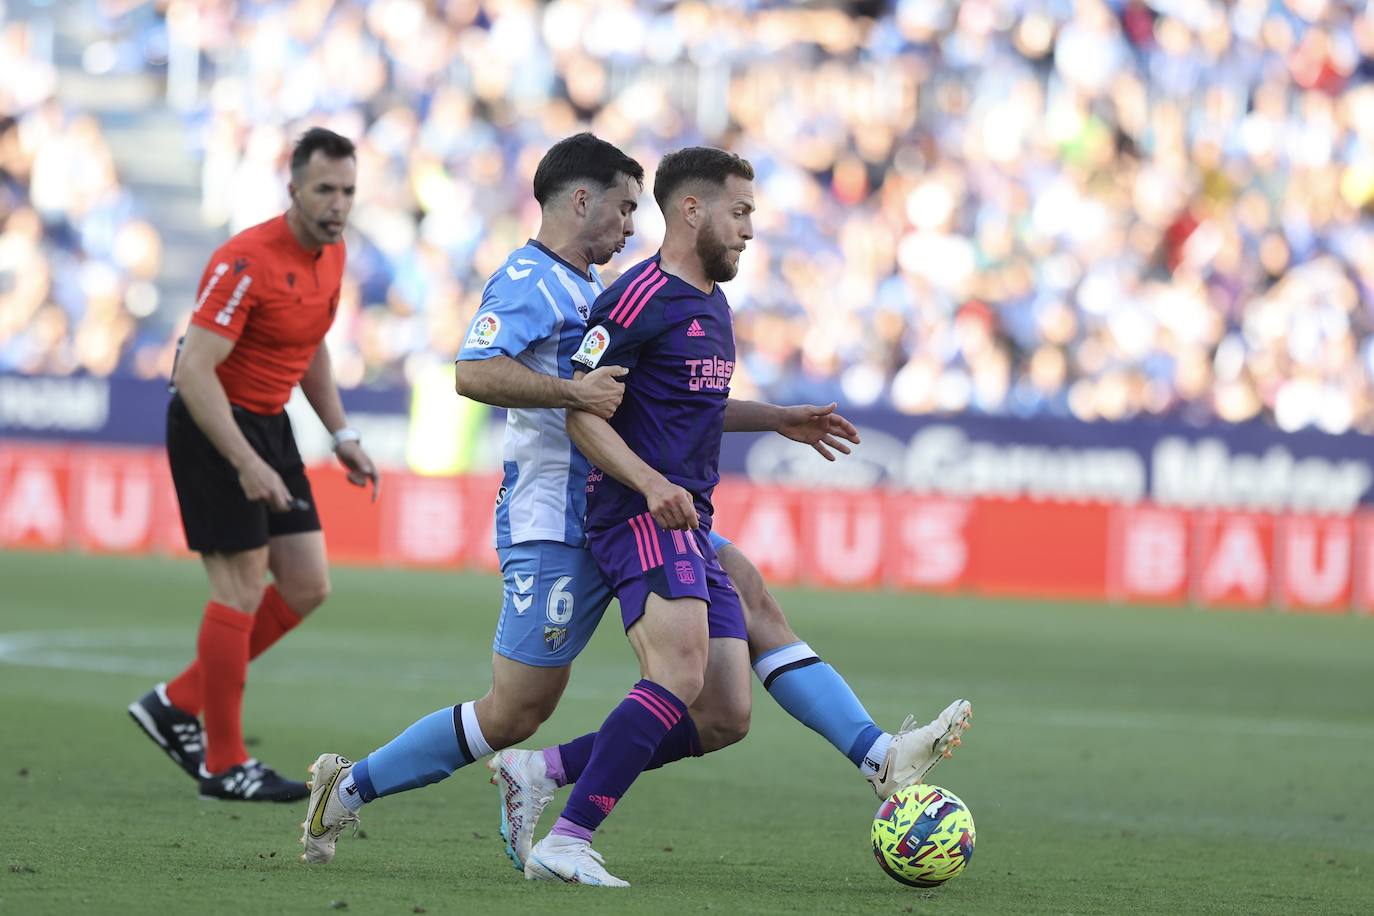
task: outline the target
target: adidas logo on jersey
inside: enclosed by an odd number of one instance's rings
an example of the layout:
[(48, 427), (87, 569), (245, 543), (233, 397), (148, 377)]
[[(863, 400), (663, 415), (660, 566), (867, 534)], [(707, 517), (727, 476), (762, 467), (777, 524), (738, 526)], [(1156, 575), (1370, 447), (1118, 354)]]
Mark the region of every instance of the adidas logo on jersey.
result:
[(707, 335), (697, 319), (693, 319), (688, 329), (687, 334), (688, 337), (703, 337)]

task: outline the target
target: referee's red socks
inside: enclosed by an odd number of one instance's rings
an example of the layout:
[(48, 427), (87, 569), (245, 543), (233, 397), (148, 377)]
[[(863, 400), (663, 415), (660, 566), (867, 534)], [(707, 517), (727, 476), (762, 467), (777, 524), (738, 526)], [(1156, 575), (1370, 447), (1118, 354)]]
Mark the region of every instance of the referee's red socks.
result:
[[(302, 618), (293, 611), (273, 585), (268, 585), (265, 590), (253, 619), (248, 651), (250, 660), (255, 659), (301, 622)], [(200, 664), (198, 658), (175, 679), (168, 683), (166, 689), (168, 698), (175, 707), (191, 715), (200, 715), (205, 706)]]
[(211, 600), (206, 606), (197, 642), (197, 662), (204, 700), (203, 714), (206, 742), (205, 768), (212, 774), (217, 774), (243, 762), (248, 756), (242, 738), (241, 707), (249, 657), (250, 635), (254, 626), (254, 617)]

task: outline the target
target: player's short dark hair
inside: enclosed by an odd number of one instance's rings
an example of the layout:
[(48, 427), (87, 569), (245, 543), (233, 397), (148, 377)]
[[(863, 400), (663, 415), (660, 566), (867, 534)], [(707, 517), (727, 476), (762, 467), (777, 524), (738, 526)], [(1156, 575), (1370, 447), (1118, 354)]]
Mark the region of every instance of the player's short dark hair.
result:
[(593, 181), (604, 190), (614, 186), (618, 174), (625, 174), (642, 185), (644, 177), (643, 167), (634, 159), (612, 144), (588, 132), (582, 132), (558, 141), (542, 158), (536, 170), (533, 181), (533, 192), (536, 200), (542, 207), (560, 190), (574, 181)]
[(653, 194), (660, 208), (666, 212), (668, 203), (676, 192), (688, 183), (697, 182), (707, 183), (716, 187), (722, 187), (731, 175), (750, 180), (755, 177), (754, 169), (749, 162), (736, 154), (724, 150), (707, 147), (689, 147), (667, 154), (660, 162), (655, 174)]
[(322, 127), (313, 127), (308, 130), (298, 139), (291, 156), (291, 173), (293, 177), (298, 176), (306, 166), (315, 152), (320, 151), (328, 158), (334, 160), (357, 157), (354, 143), (346, 137)]

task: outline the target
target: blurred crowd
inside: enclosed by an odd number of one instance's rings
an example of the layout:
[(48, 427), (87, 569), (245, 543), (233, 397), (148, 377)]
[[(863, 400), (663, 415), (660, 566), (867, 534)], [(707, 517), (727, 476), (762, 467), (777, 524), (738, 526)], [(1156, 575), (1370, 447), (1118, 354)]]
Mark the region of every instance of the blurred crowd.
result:
[[(634, 3), (623, 0), (266, 0), (92, 0), (109, 38), (107, 63), (182, 80), (166, 63), (190, 50), (202, 90), (186, 117), (203, 167), (203, 219), (234, 232), (285, 209), (285, 164), (293, 137), (315, 122), (359, 139), (359, 188), (350, 237), (350, 276), (330, 343), (342, 384), (401, 383), (457, 351), (486, 277), (538, 224), (529, 188), (536, 161), (553, 141), (586, 126), (636, 155), (650, 174), (664, 150), (706, 142), (747, 156), (758, 170), (756, 237), (729, 287), (741, 356), (734, 389), (743, 396), (938, 411), (1109, 419), (1161, 415), (1198, 423), (1268, 418), (1284, 429), (1374, 430), (1374, 9), (1335, 0), (949, 0), (808, 4), (761, 1)], [(138, 339), (162, 345), (184, 320), (186, 305), (140, 294), (158, 263), (156, 231), (134, 218), (92, 121), (52, 105), (52, 71), (14, 48), (0, 52), (0, 144), (0, 368), (152, 372), (162, 363), (139, 356)], [(636, 237), (610, 273), (654, 251), (662, 223), (646, 192)]]
[(161, 239), (152, 224), (138, 218), (132, 195), (119, 183), (113, 157), (95, 117), (65, 109), (56, 99), (57, 74), (52, 64), (33, 52), (34, 33), (27, 23), (0, 21), (0, 370), (53, 374), (87, 373), (105, 376), (127, 368), (141, 322), (159, 310), (158, 292), (154, 281), (161, 269)]

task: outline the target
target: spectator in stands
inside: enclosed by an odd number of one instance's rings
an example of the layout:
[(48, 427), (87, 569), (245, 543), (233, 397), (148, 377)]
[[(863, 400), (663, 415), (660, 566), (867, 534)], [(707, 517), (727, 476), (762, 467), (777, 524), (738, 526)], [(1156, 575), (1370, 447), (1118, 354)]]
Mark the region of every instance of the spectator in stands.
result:
[[(732, 286), (741, 356), (736, 385), (772, 399), (839, 397), (854, 405), (1112, 420), (1147, 414), (1197, 421), (1267, 419), (1283, 427), (1374, 431), (1374, 221), (1374, 12), (1361, 3), (1242, 0), (1168, 4), (1154, 0), (897, 0), (882, 16), (762, 0), (647, 7), (624, 0), (534, 2), (377, 0), (363, 7), (325, 0), (172, 0), (164, 22), (140, 16), (110, 21), (112, 40), (147, 49), (152, 29), (201, 53), (204, 107), (191, 115), (203, 138), (205, 218), (232, 232), (283, 205), (249, 191), (279, 184), (287, 138), (313, 118), (359, 138), (360, 188), (351, 258), (356, 305), (338, 343), (341, 371), (357, 383), (405, 381), (410, 362), (452, 345), (447, 329), (464, 324), (487, 275), (534, 221), (523, 194), (540, 149), (584, 123), (648, 163), (665, 149), (703, 141), (733, 148), (756, 163), (760, 196), (758, 256)], [(177, 325), (185, 302), (132, 312), (142, 328)], [(660, 233), (646, 224), (622, 262), (644, 256)], [(125, 346), (123, 368), (144, 372), (162, 364)], [(34, 99), (6, 110), (54, 130)], [(68, 193), (83, 198), (65, 218), (82, 221), (91, 202), (77, 183)], [(79, 236), (101, 256), (98, 225)], [(108, 174), (93, 143), (90, 169)], [(195, 12), (199, 29), (174, 28)]]

